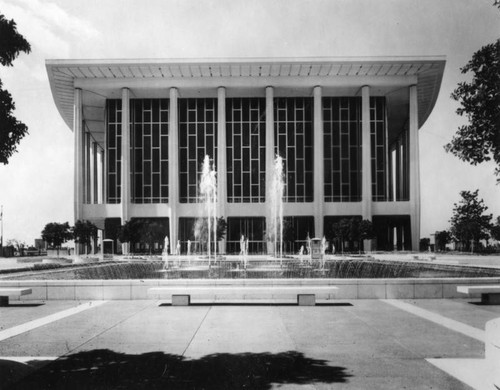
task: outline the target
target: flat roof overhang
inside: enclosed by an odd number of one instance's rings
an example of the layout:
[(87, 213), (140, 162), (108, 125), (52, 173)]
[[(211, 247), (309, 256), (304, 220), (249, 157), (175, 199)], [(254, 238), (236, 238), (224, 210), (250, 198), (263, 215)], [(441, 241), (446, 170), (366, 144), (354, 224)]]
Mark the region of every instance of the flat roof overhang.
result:
[(223, 86), (227, 88), (227, 96), (265, 96), (265, 86), (274, 86), (276, 96), (311, 96), (313, 86), (322, 86), (324, 96), (346, 96), (359, 94), (361, 85), (370, 85), (373, 95), (400, 95), (404, 101), (402, 87), (417, 85), (418, 93), (418, 118), (419, 128), (423, 125), (430, 114), (438, 97), (446, 61), (444, 56), (425, 56), (421, 57), (347, 57), (293, 58), (203, 59), (139, 59), (117, 60), (45, 60), (51, 89), (56, 106), (68, 127), (72, 130), (74, 110), (74, 88), (81, 88), (83, 92), (83, 117), (92, 132), (103, 132), (105, 100), (109, 98), (121, 98), (121, 88), (129, 87), (133, 98), (150, 97), (168, 97), (168, 88), (175, 87), (179, 89), (182, 97), (215, 97), (217, 88)]

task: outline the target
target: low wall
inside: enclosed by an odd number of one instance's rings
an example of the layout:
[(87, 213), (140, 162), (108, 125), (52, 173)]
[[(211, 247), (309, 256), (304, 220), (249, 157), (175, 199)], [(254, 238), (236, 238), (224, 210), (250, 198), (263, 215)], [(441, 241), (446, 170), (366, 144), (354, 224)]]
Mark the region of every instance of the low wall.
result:
[[(32, 289), (32, 295), (22, 296), (22, 300), (128, 300), (151, 299), (147, 294), (147, 290), (152, 287), (165, 286), (212, 286), (228, 285), (236, 287), (246, 285), (333, 285), (338, 287), (337, 299), (424, 299), (465, 298), (466, 296), (457, 292), (457, 285), (500, 284), (500, 278), (424, 278), (419, 279), (194, 279), (94, 280), (0, 280), (0, 287), (27, 287)], [(479, 298), (480, 294), (470, 296), (470, 298)]]

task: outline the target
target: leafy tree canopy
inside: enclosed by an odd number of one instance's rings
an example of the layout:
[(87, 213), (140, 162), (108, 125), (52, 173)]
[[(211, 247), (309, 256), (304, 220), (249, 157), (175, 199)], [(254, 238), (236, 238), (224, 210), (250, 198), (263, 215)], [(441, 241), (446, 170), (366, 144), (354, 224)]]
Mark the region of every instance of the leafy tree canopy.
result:
[(462, 198), (458, 204), (454, 204), (453, 214), (450, 221), (451, 225), (451, 232), (454, 238), (463, 245), (467, 251), (470, 247), (471, 240), (477, 244), (479, 240), (489, 238), (489, 232), (491, 228), (491, 224), (492, 214), (484, 215), (488, 208), (482, 199), (478, 199), (478, 190), (473, 192), (467, 191), (460, 191)]
[(137, 219), (132, 219), (126, 222), (120, 229), (118, 235), (118, 239), (123, 243), (135, 243), (140, 242), (141, 238), (141, 230), (143, 227), (143, 222)]
[(75, 239), (75, 242), (85, 245), (91, 244), (91, 240), (97, 238), (98, 233), (98, 229), (94, 224), (89, 221), (85, 220), (79, 220), (75, 222), (75, 225), (72, 229), (73, 238)]
[(496, 224), (494, 225), (492, 225), (490, 233), (492, 238), (498, 241), (500, 241), (500, 215), (498, 218), (497, 216)]
[(19, 250), (25, 247), (26, 245), (24, 241), (16, 239), (9, 239), (6, 244), (8, 245), (6, 246), (10, 246), (14, 247)]
[(4, 66), (12, 66), (12, 63), (21, 52), (30, 53), (31, 47), (27, 40), (22, 35), (18, 33), (16, 23), (12, 20), (6, 19), (4, 15), (0, 14), (0, 64)]
[[(208, 239), (208, 218), (198, 218), (193, 228), (193, 235), (195, 239), (201, 242), (206, 242)], [(225, 221), (224, 217), (217, 217), (217, 242), (223, 239), (226, 233), (227, 226), (227, 222)], [(211, 240), (213, 240), (213, 225), (211, 227)], [(211, 220), (211, 224), (213, 224), (213, 219)]]
[(41, 234), (43, 239), (43, 240), (47, 242), (51, 247), (60, 248), (63, 243), (73, 238), (73, 234), (69, 225), (68, 222), (62, 223), (57, 223), (54, 222), (46, 224)]
[[(27, 126), (15, 118), (13, 114), (15, 106), (10, 93), (2, 88), (3, 85), (0, 79), (0, 163), (4, 164), (8, 164), (8, 160), (16, 150), (17, 145), (23, 137), (27, 134), (28, 130)], [(0, 13), (0, 64), (4, 66), (12, 66), (12, 63), (21, 52), (29, 53), (31, 49), (30, 45), (22, 35), (17, 32), (16, 23), (12, 20), (8, 20)]]
[(497, 166), (495, 172), (500, 182), (500, 39), (493, 43), (485, 46), (475, 53), (470, 61), (461, 70), (462, 74), (472, 73), (472, 82), (461, 82), (450, 97), (459, 102), (460, 106), (456, 111), (458, 115), (467, 117), (469, 123), (460, 127), (450, 143), (445, 145), (445, 149), (461, 159), (474, 165), (493, 159)]
[(436, 250), (443, 251), (447, 250), (446, 249), (446, 244), (450, 243), (452, 239), (451, 233), (446, 230), (442, 230), (444, 231), (440, 231), (436, 232), (435, 236), (435, 240)]

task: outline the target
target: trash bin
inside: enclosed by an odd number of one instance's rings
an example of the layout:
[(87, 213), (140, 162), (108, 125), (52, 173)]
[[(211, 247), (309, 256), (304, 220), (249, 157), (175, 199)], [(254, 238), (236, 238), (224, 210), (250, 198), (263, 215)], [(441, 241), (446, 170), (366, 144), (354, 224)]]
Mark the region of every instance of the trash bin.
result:
[(318, 260), (323, 261), (322, 240), (319, 238), (314, 238), (312, 239), (311, 240), (311, 260)]

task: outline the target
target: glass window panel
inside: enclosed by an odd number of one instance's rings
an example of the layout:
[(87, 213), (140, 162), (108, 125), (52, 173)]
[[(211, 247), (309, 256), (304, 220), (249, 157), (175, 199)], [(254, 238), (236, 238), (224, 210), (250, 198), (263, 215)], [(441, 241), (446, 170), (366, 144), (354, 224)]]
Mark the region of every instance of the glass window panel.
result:
[(196, 122), (196, 111), (194, 110), (189, 110), (188, 113), (188, 122)]
[(168, 160), (168, 137), (166, 136), (162, 136), (161, 139), (161, 144), (160, 146), (161, 154), (160, 158), (163, 160)]

